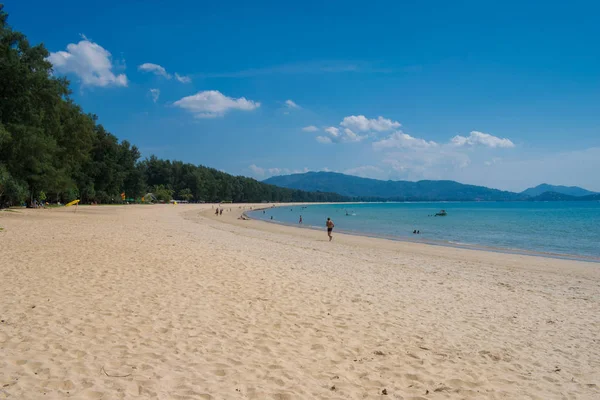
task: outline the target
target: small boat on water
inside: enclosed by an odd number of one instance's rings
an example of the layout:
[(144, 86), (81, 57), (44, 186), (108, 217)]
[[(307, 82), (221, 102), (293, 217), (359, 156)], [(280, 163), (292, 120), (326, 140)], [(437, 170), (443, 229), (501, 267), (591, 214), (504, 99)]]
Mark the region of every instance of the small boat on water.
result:
[(447, 212), (444, 210), (440, 210), (439, 212), (434, 215), (436, 216), (447, 216)]

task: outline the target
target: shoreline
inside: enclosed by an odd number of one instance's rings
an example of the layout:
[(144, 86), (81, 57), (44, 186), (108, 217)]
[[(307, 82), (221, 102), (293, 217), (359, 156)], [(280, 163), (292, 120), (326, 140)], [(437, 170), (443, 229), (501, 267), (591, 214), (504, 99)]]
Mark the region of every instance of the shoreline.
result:
[[(436, 246), (460, 249), (489, 252), (499, 254), (505, 254), (529, 256), (570, 261), (577, 261), (595, 264), (600, 264), (600, 257), (587, 256), (572, 254), (554, 253), (512, 248), (489, 246), (478, 244), (463, 244), (440, 240), (426, 239), (416, 239), (412, 240), (408, 237), (390, 235), (338, 229), (335, 232), (354, 236), (388, 240), (397, 242), (408, 243), (415, 243)], [(320, 231), (320, 228), (308, 225), (303, 225), (267, 219), (255, 218), (246, 213), (281, 207), (285, 207), (289, 205), (299, 205), (303, 204), (308, 205), (323, 204), (321, 203), (292, 203), (284, 205), (277, 205), (274, 207), (266, 207), (243, 211), (242, 215), (249, 220), (259, 221), (267, 223), (301, 229), (308, 229), (314, 231)], [(326, 203), (329, 204), (347, 204), (345, 203)], [(362, 204), (360, 203), (349, 203), (352, 204)]]
[[(600, 272), (596, 263), (582, 260), (543, 256), (538, 254), (525, 254), (509, 252), (499, 252), (482, 249), (447, 245), (438, 245), (421, 242), (397, 240), (383, 237), (362, 235), (338, 231), (334, 231), (334, 243), (364, 248), (398, 252), (400, 254), (408, 254), (418, 256), (430, 256), (462, 262), (473, 262), (490, 264), (511, 270), (514, 266), (520, 268), (527, 265), (526, 269), (530, 271), (541, 271), (562, 274), (565, 268), (571, 271), (577, 271), (586, 275), (590, 273), (594, 276)], [(219, 226), (231, 225), (252, 231), (287, 236), (291, 239), (308, 239), (317, 241), (326, 238), (326, 230), (299, 227), (293, 224), (278, 223), (247, 217), (247, 212), (271, 208), (272, 202), (268, 205), (250, 205), (234, 208), (229, 212), (217, 217), (209, 211), (215, 211), (210, 209), (201, 211), (198, 216), (209, 220), (219, 222)], [(313, 205), (323, 203), (290, 203), (281, 206)], [(246, 219), (241, 219), (243, 214)], [(249, 210), (249, 206), (254, 208)]]

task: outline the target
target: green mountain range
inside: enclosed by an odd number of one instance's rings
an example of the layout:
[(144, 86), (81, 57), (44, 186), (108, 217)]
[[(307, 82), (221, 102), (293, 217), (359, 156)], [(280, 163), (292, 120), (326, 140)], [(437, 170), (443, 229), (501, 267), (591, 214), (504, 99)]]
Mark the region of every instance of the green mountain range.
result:
[(597, 193), (578, 187), (574, 186), (561, 186), (546, 184), (541, 184), (535, 187), (527, 189), (520, 194), (522, 194), (531, 197), (539, 196), (547, 192), (552, 192), (576, 197), (593, 195)]
[[(589, 196), (589, 200), (595, 200), (594, 193), (581, 188), (559, 186), (543, 185), (518, 193), (479, 186), (463, 184), (455, 181), (443, 180), (438, 181), (426, 180), (416, 182), (406, 181), (386, 181), (359, 177), (331, 172), (307, 172), (307, 173), (278, 176), (268, 178), (263, 182), (278, 186), (307, 191), (333, 192), (356, 199), (367, 201), (385, 200), (390, 201), (509, 201), (538, 200), (542, 201), (553, 200), (584, 200)], [(575, 197), (574, 193), (582, 193), (586, 198)], [(538, 192), (538, 188), (543, 190)]]

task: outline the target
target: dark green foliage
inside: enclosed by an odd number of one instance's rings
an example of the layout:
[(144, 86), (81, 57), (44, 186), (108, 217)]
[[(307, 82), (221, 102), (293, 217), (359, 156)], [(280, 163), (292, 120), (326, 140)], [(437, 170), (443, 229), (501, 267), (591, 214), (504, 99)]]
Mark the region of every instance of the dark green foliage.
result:
[(159, 201), (170, 201), (176, 193), (176, 198), (191, 201), (222, 201), (245, 202), (276, 201), (342, 201), (347, 199), (336, 194), (312, 193), (280, 188), (243, 177), (236, 177), (213, 169), (175, 161), (161, 160), (153, 156), (141, 162), (139, 149), (128, 142), (119, 140), (97, 123), (97, 116), (86, 114), (70, 99), (69, 81), (52, 76), (52, 66), (46, 59), (49, 54), (43, 45), (31, 46), (24, 35), (11, 29), (7, 24), (7, 15), (0, 4), (0, 207), (39, 200), (68, 202), (79, 198), (84, 203), (94, 202), (105, 203), (121, 202), (121, 193), (127, 198), (139, 199), (151, 190)]
[(189, 188), (185, 188), (185, 189), (180, 190), (178, 194), (178, 198), (187, 201), (192, 201), (194, 196)]
[(0, 164), (0, 199), (3, 199), (4, 203), (11, 205), (14, 204), (21, 204), (27, 197), (27, 191), (24, 183), (18, 181), (13, 178), (4, 165)]
[(156, 185), (151, 188), (152, 192), (158, 201), (163, 202), (167, 202), (171, 200), (173, 195), (173, 190), (167, 188), (163, 185), (162, 184), (160, 185)]

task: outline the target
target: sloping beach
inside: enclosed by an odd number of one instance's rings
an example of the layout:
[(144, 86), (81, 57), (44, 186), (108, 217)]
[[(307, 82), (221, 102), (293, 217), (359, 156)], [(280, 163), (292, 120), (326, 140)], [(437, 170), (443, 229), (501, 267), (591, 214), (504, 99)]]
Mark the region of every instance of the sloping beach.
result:
[(215, 217), (210, 205), (88, 207), (0, 212), (0, 350), (0, 399), (387, 399), (600, 399), (600, 264), (479, 251), (337, 234), (330, 244), (324, 232), (237, 219), (242, 211), (238, 205), (227, 206), (222, 216)]

